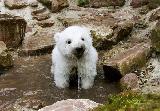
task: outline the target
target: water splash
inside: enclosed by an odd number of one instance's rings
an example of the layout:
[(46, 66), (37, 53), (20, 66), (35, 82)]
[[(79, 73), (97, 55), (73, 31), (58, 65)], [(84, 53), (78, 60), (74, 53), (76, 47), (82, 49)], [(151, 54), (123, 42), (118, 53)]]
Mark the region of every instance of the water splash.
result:
[(78, 74), (78, 93), (77, 97), (80, 98), (80, 95), (79, 95), (81, 91), (81, 78)]

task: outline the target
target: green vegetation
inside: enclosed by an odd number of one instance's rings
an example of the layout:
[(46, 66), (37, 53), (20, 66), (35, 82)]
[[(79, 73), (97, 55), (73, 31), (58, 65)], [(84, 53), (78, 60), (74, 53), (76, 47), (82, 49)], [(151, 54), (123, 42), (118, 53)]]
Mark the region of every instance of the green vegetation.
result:
[(77, 5), (80, 6), (84, 6), (88, 4), (89, 4), (89, 0), (77, 0)]
[(160, 95), (151, 94), (147, 94), (143, 95), (138, 93), (137, 93), (126, 92), (122, 93), (118, 95), (113, 95), (109, 96), (109, 100), (108, 101), (105, 105), (101, 106), (98, 107), (92, 110), (93, 111), (160, 111)]
[(149, 9), (154, 9), (158, 7), (159, 5), (160, 7), (160, 0), (150, 0), (150, 1), (148, 5)]

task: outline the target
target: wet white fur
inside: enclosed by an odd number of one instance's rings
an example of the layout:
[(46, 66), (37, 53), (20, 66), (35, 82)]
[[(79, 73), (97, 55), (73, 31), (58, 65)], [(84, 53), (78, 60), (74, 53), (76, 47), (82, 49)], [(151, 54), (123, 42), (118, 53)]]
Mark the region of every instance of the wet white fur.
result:
[[(64, 88), (69, 86), (69, 76), (71, 73), (72, 68), (77, 67), (78, 75), (80, 78), (81, 76), (81, 82), (82, 88), (87, 89), (92, 87), (94, 83), (94, 79), (97, 74), (96, 68), (96, 64), (98, 59), (98, 55), (96, 50), (92, 45), (92, 40), (90, 32), (87, 28), (78, 26), (70, 26), (63, 31), (55, 34), (54, 38), (56, 42), (55, 48), (53, 49), (52, 54), (52, 62), (51, 71), (53, 75), (54, 73), (54, 79), (56, 86), (60, 88)], [(86, 49), (82, 58), (78, 59), (74, 56), (73, 51), (75, 48), (80, 46), (83, 45), (84, 45)], [(66, 42), (69, 38), (72, 42), (71, 44), (67, 44)], [(84, 39), (84, 41), (82, 41), (82, 36)]]

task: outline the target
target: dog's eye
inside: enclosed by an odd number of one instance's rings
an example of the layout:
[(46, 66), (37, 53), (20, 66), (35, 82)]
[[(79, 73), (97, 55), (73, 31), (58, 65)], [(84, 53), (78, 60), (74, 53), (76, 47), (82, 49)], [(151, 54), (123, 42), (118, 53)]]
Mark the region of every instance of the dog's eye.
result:
[(81, 38), (82, 41), (84, 41), (84, 38)]
[(67, 40), (66, 42), (67, 44), (71, 44), (71, 40)]

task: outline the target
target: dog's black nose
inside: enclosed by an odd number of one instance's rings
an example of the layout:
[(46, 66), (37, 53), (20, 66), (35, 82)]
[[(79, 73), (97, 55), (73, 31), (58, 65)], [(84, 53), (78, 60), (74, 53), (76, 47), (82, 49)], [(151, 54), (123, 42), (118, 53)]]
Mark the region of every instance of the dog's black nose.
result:
[(84, 53), (85, 49), (84, 47), (76, 47), (74, 50), (74, 54), (77, 58), (81, 58)]
[(85, 51), (84, 50), (84, 48), (82, 47), (78, 47), (75, 49), (77, 53)]

